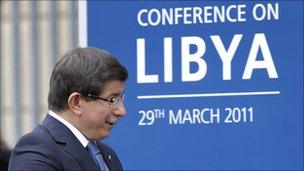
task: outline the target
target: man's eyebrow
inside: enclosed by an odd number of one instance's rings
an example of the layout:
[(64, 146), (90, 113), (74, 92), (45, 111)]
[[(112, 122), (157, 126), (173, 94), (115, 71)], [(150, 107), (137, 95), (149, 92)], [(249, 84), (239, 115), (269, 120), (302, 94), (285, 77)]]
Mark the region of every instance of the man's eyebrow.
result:
[(116, 96), (115, 97), (123, 95), (125, 92), (126, 91), (121, 91), (123, 92), (115, 92), (111, 93), (108, 97), (112, 96)]

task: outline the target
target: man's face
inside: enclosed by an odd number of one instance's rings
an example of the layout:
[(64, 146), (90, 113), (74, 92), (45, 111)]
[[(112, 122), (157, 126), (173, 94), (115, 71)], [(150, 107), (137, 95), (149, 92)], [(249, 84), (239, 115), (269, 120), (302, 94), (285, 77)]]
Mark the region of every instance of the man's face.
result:
[[(110, 134), (110, 131), (117, 121), (121, 117), (125, 116), (126, 112), (123, 102), (120, 102), (115, 105), (111, 105), (111, 103), (107, 101), (97, 99), (92, 101), (84, 101), (80, 123), (82, 128), (81, 132), (88, 138), (97, 140), (102, 139), (106, 137)], [(124, 82), (116, 80), (110, 81), (106, 83), (101, 94), (98, 96), (103, 98), (108, 99), (115, 97), (119, 99), (122, 95), (124, 91)]]

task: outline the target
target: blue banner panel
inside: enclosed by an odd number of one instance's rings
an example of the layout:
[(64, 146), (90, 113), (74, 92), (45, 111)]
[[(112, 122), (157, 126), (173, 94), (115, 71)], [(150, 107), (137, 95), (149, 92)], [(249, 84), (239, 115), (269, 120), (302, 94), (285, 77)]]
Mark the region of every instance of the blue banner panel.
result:
[(225, 170), (261, 170), (296, 170), (303, 169), (303, 1), (276, 1), (272, 2), (246, 1), (146, 1), (87, 1), (88, 46), (106, 49), (119, 59), (129, 70), (130, 77), (126, 85), (126, 100), (127, 116), (122, 118), (105, 141), (116, 150), (126, 170)]

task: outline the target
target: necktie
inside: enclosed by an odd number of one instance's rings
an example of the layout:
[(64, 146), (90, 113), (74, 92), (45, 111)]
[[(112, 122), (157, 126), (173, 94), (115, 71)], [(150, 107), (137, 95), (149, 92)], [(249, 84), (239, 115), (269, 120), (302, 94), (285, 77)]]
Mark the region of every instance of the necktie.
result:
[(104, 161), (100, 150), (97, 145), (96, 145), (94, 141), (90, 141), (87, 147), (88, 150), (91, 156), (99, 167), (101, 171), (106, 171), (108, 170)]

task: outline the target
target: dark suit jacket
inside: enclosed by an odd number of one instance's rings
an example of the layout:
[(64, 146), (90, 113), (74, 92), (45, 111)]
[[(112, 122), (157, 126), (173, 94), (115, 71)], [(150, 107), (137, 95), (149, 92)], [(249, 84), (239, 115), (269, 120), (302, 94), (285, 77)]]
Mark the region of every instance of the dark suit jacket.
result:
[(10, 156), (12, 152), (10, 149), (1, 148), (0, 151), (0, 164), (1, 168), (0, 166), (0, 171), (6, 171), (8, 170), (8, 166), (10, 158)]
[[(30, 170), (34, 171), (37, 170), (41, 171), (52, 170), (99, 170), (98, 166), (80, 142), (70, 130), (63, 124), (48, 114), (42, 124), (38, 126), (30, 133), (21, 138), (17, 144), (12, 154), (9, 166), (9, 170)], [(116, 154), (110, 147), (100, 142), (97, 144), (101, 150), (104, 159), (110, 171), (123, 170), (122, 166)]]

